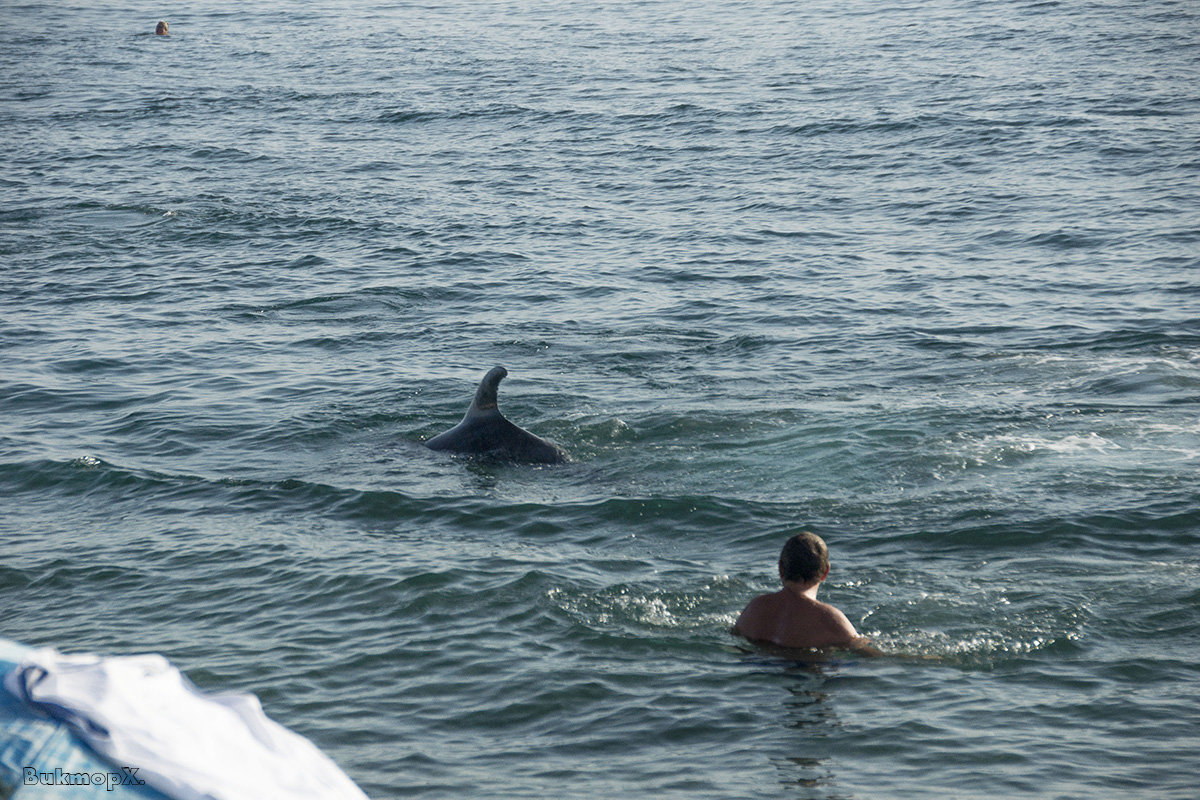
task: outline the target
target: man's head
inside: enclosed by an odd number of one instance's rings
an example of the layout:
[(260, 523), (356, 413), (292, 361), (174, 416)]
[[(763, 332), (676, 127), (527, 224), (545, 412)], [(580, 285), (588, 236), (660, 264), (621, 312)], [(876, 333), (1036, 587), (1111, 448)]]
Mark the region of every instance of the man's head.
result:
[(167, 21), (158, 21), (156, 28), (156, 34), (164, 36), (169, 35), (169, 27)]
[(810, 532), (802, 532), (790, 538), (783, 547), (779, 562), (781, 580), (804, 584), (817, 580), (823, 580), (828, 571), (829, 566), (827, 546), (821, 538)]

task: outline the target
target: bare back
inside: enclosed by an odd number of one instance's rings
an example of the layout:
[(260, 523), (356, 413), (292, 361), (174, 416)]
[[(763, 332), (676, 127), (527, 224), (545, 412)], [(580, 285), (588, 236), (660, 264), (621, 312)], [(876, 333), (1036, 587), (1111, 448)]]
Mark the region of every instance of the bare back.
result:
[(854, 647), (860, 640), (854, 627), (840, 610), (814, 598), (784, 589), (778, 592), (759, 596), (749, 603), (739, 617), (733, 628), (734, 633), (755, 641), (766, 642), (789, 648)]

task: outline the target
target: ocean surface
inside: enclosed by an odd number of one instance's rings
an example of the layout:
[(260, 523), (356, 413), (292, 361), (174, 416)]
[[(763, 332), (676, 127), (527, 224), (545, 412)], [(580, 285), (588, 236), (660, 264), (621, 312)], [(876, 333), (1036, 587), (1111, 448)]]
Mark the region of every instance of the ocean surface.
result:
[[(36, 3), (1, 1), (0, 33), (0, 636), (71, 652), (164, 653), (204, 689), (256, 692), (271, 716), (316, 741), (374, 798), (1195, 798), (1200, 749), (1200, 7), (1190, 0), (598, 2)], [(805, 528), (828, 540), (834, 567), (821, 593), (889, 655), (799, 658), (754, 649), (727, 631), (747, 600), (776, 587), (775, 560), (787, 535)], [(499, 404), (510, 419), (570, 451), (572, 463), (537, 468), (428, 452), (420, 443), (460, 420), (482, 375), (495, 364), (509, 369)]]

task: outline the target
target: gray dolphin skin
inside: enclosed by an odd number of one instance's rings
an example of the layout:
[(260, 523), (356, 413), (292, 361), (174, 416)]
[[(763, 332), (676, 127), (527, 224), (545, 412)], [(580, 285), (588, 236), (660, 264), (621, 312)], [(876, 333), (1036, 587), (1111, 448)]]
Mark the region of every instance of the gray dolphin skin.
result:
[(498, 366), (490, 370), (479, 384), (472, 402), (462, 421), (453, 428), (426, 441), (424, 445), (432, 450), (491, 457), (522, 463), (554, 464), (568, 461), (568, 456), (561, 448), (515, 425), (502, 415), (498, 409), (497, 394), (499, 382), (508, 375), (507, 370)]

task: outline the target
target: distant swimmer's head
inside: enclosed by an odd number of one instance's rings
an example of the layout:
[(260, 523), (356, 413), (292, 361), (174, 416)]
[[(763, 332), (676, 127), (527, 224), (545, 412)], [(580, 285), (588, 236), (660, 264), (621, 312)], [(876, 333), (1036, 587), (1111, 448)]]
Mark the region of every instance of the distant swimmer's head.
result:
[(823, 580), (829, 569), (828, 550), (825, 542), (818, 536), (809, 532), (802, 532), (789, 539), (783, 547), (779, 562), (781, 580), (804, 584), (817, 580)]
[(169, 36), (169, 27), (167, 21), (158, 21), (155, 31), (156, 35), (165, 36)]

